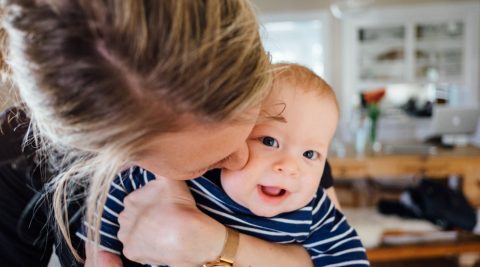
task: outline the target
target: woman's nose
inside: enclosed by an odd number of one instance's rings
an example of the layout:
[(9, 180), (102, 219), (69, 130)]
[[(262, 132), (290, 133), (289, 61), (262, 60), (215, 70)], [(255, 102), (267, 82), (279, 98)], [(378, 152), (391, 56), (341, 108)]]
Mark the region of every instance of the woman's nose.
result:
[(246, 164), (248, 160), (249, 156), (249, 152), (247, 144), (245, 142), (245, 144), (241, 146), (238, 150), (231, 154), (226, 160), (222, 162), (221, 167), (222, 168), (234, 171), (234, 170), (238, 170), (244, 167)]
[(289, 156), (286, 156), (274, 163), (274, 171), (281, 173), (284, 175), (295, 177), (297, 176), (299, 172), (299, 168), (298, 164), (294, 158)]

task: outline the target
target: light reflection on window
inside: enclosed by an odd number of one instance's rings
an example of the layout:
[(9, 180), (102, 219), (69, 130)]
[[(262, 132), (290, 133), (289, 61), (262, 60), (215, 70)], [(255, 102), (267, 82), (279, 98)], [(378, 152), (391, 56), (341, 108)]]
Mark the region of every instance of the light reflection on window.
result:
[(304, 65), (310, 68), (320, 76), (326, 78), (325, 75), (325, 46), (323, 42), (323, 34), (324, 26), (319, 18), (310, 20), (274, 21), (264, 22), (260, 30), (263, 42), (266, 49), (271, 55), (274, 63), (287, 61)]

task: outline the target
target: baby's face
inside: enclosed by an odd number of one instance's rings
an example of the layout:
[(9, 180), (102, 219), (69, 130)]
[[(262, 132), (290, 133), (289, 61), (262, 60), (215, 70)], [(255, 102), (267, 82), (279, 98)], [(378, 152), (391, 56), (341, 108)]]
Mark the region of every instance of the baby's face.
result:
[(328, 96), (322, 96), (315, 92), (305, 92), (301, 90), (297, 90), (289, 84), (283, 84), (274, 89), (263, 105), (263, 112), (271, 116), (280, 115), (285, 121), (270, 119), (259, 122), (253, 129), (247, 141), (250, 152), (249, 161), (243, 169), (238, 171), (222, 171), (222, 185), (227, 194), (235, 201), (259, 216), (270, 217), (302, 208), (312, 200), (318, 188), (323, 171), (329, 144), (334, 134), (338, 119), (338, 112), (334, 101)]

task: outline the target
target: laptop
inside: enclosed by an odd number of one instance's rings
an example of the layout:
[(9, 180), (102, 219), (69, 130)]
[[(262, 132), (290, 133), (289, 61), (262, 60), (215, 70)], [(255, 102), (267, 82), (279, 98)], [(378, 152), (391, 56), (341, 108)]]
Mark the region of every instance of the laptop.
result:
[(434, 135), (466, 135), (474, 133), (476, 131), (479, 118), (480, 114), (480, 110), (478, 108), (456, 107), (442, 107), (436, 106), (433, 111), (431, 127), (431, 133)]

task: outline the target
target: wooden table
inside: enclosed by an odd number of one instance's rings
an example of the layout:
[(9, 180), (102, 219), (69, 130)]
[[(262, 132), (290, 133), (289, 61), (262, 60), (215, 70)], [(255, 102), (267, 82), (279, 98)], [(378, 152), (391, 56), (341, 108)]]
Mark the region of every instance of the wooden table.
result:
[(328, 159), (332, 167), (332, 171), (335, 179), (351, 178), (360, 178), (390, 179), (397, 177), (412, 175), (420, 175), (435, 178), (440, 178), (455, 175), (463, 178), (463, 189), (466, 196), (474, 206), (480, 207), (480, 149), (473, 147), (462, 147), (451, 149), (438, 149), (436, 154), (397, 154), (375, 153), (371, 151), (367, 151), (364, 155), (356, 155), (354, 151), (351, 147), (347, 147), (345, 156), (341, 157), (329, 156)]
[[(472, 147), (463, 147), (447, 150), (439, 149), (436, 154), (431, 155), (409, 154), (397, 154), (375, 153), (367, 151), (365, 155), (356, 155), (352, 147), (347, 147), (345, 157), (328, 156), (335, 179), (363, 179), (367, 178), (380, 179), (393, 179), (397, 177), (402, 177), (416, 175), (440, 178), (452, 175), (463, 177), (463, 189), (466, 196), (473, 205), (480, 207), (480, 149)], [(480, 237), (471, 239), (460, 239), (454, 242), (449, 242), (425, 244), (418, 244), (395, 246), (381, 246), (377, 248), (368, 249), (367, 253), (371, 262), (385, 262), (399, 260), (439, 257), (453, 255), (459, 255), (466, 252), (480, 253)]]
[(377, 248), (368, 249), (367, 251), (368, 257), (371, 262), (384, 262), (402, 260), (407, 260), (425, 258), (432, 258), (452, 256), (457, 256), (466, 253), (480, 253), (480, 237), (471, 236), (460, 236), (457, 240), (450, 242), (438, 242), (392, 246), (381, 246)]

